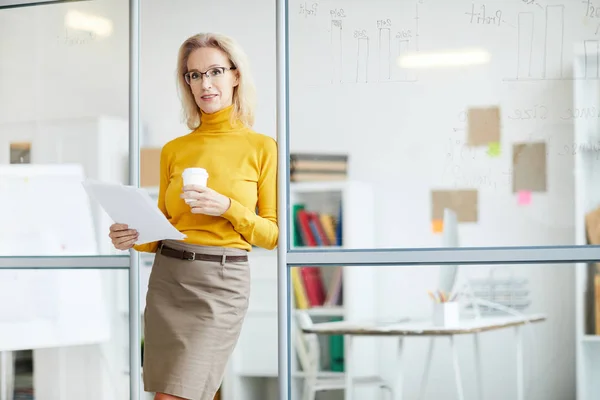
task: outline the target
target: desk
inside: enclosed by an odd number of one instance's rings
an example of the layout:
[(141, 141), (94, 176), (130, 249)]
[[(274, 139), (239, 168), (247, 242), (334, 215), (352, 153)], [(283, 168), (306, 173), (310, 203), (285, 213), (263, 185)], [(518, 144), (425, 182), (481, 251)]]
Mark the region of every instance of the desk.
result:
[[(456, 383), (459, 400), (463, 400), (464, 398), (457, 351), (454, 339), (455, 335), (473, 334), (475, 342), (477, 382), (478, 386), (478, 399), (483, 400), (483, 390), (481, 382), (481, 359), (479, 335), (483, 332), (511, 328), (515, 328), (516, 334), (516, 358), (517, 400), (524, 400), (523, 357), (523, 324), (541, 322), (547, 318), (542, 314), (535, 314), (521, 317), (513, 316), (503, 316), (462, 319), (458, 327), (450, 328), (433, 326), (431, 319), (418, 320), (410, 319), (401, 322), (387, 323), (365, 322), (366, 323), (342, 321), (315, 324), (309, 329), (303, 329), (304, 332), (326, 335), (344, 335), (347, 348), (351, 348), (353, 336), (364, 336), (399, 337), (397, 360), (398, 364), (397, 378), (394, 387), (394, 400), (402, 400), (403, 378), (403, 337), (429, 337), (430, 340), (424, 375), (422, 381), (420, 398), (423, 398), (429, 372), (435, 337), (449, 337), (451, 345)], [(345, 363), (347, 387), (351, 389), (352, 369), (352, 360), (347, 358)], [(352, 390), (347, 390), (345, 394), (345, 400), (352, 400)], [(346, 350), (346, 357), (353, 353)]]

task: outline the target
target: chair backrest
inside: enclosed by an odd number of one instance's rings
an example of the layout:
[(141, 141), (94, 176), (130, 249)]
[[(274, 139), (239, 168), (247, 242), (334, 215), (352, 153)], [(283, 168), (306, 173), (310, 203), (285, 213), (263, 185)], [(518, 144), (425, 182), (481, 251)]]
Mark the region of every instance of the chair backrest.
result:
[(312, 327), (313, 323), (311, 317), (303, 310), (295, 310), (296, 324), (295, 346), (301, 368), (306, 376), (314, 376), (320, 371), (320, 348), (318, 335), (313, 333), (306, 333), (302, 330)]

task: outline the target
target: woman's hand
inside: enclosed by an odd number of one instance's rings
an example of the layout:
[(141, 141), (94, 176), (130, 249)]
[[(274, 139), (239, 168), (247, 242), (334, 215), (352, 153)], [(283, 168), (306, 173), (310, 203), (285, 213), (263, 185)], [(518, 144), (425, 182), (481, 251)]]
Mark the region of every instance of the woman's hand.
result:
[(184, 192), (181, 196), (182, 199), (192, 199), (188, 204), (191, 208), (191, 212), (195, 214), (204, 214), (214, 216), (219, 216), (226, 212), (230, 208), (231, 201), (229, 198), (207, 187), (196, 185), (187, 185), (182, 188)]
[(110, 231), (109, 236), (111, 239), (114, 247), (119, 250), (127, 250), (133, 247), (133, 246), (137, 240), (139, 235), (137, 231), (129, 228), (126, 224), (115, 223), (110, 226)]

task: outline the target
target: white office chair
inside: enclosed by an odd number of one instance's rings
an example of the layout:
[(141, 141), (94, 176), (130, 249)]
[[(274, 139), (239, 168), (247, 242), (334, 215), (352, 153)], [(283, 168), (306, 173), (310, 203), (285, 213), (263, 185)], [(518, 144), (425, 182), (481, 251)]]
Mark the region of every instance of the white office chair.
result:
[(352, 390), (354, 385), (367, 385), (376, 386), (383, 390), (387, 390), (390, 394), (390, 400), (394, 398), (391, 386), (379, 376), (373, 376), (357, 377), (352, 380), (352, 387), (346, 387), (345, 372), (326, 371), (322, 371), (320, 367), (320, 346), (317, 334), (311, 333), (304, 333), (302, 329), (310, 328), (313, 324), (311, 317), (304, 310), (296, 310), (296, 323), (295, 346), (302, 371), (297, 376), (304, 378), (303, 395), (302, 400), (315, 400), (317, 392), (321, 391), (338, 390)]

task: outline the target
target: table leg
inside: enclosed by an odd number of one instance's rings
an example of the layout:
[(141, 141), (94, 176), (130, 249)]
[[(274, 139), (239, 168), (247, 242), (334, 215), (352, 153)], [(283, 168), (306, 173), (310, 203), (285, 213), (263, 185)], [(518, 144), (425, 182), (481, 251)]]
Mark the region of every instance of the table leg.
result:
[(428, 380), (430, 369), (431, 364), (432, 356), (435, 340), (433, 337), (429, 337), (429, 343), (428, 350), (425, 363), (425, 367), (421, 384), (419, 399), (425, 399), (425, 392)]
[(464, 395), (460, 370), (458, 359), (458, 352), (456, 347), (454, 335), (449, 335), (452, 353), (454, 367), (457, 392), (458, 400), (464, 400)]
[(352, 400), (353, 396), (353, 372), (353, 360), (352, 353), (353, 355), (352, 342), (352, 335), (344, 335), (345, 359), (344, 365), (345, 375), (345, 387), (344, 400)]
[(403, 339), (401, 336), (398, 341), (397, 360), (397, 364), (396, 368), (397, 372), (397, 375), (394, 386), (394, 400), (402, 400), (403, 396)]
[(0, 352), (0, 400), (8, 400), (8, 365), (7, 352)]
[(475, 372), (477, 376), (477, 381), (478, 399), (483, 400), (484, 398), (483, 392), (482, 371), (482, 362), (481, 349), (480, 336), (479, 332), (474, 334), (475, 354), (476, 370)]
[(12, 352), (8, 351), (2, 351), (0, 354), (0, 400), (12, 400), (13, 395), (10, 391), (14, 391), (14, 361)]
[(524, 370), (523, 343), (522, 326), (515, 326), (516, 332), (516, 360), (517, 364), (516, 368), (517, 378), (517, 400), (524, 400), (524, 376), (523, 378)]

